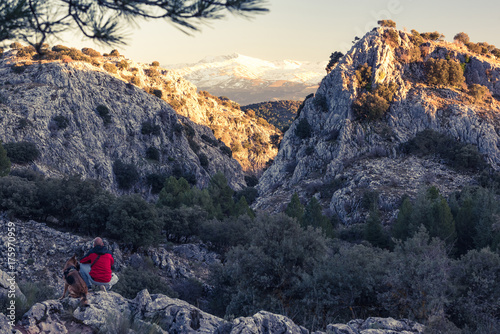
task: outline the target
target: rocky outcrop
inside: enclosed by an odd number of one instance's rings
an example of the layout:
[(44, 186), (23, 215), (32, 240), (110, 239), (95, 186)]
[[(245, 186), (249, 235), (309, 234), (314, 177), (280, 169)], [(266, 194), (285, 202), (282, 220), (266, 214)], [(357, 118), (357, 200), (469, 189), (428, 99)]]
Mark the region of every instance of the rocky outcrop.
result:
[[(0, 120), (0, 138), (3, 143), (27, 141), (35, 143), (41, 154), (29, 167), (46, 175), (56, 177), (73, 174), (96, 179), (108, 189), (119, 191), (112, 165), (118, 160), (135, 165), (142, 177), (142, 181), (134, 185), (136, 191), (148, 192), (144, 180), (147, 175), (152, 173), (167, 175), (177, 174), (194, 176), (198, 185), (202, 187), (208, 184), (211, 175), (218, 171), (223, 172), (234, 190), (245, 186), (242, 170), (238, 162), (231, 158), (216, 145), (210, 145), (205, 141), (218, 142), (209, 128), (193, 122), (177, 113), (163, 100), (88, 63), (79, 62), (63, 63), (57, 62), (33, 63), (19, 59), (9, 53), (0, 60), (0, 109), (3, 115)], [(157, 149), (158, 158), (148, 156), (146, 152)]]
[[(7, 272), (12, 272), (16, 282), (23, 281), (39, 283), (43, 284), (55, 291), (56, 296), (62, 294), (64, 283), (62, 276), (62, 269), (67, 260), (75, 254), (79, 257), (83, 256), (92, 246), (92, 238), (74, 235), (70, 233), (58, 231), (44, 224), (33, 221), (23, 222), (18, 221), (14, 224), (16, 231), (16, 240), (21, 241), (17, 244), (14, 270), (9, 270), (8, 257), (0, 257), (0, 297), (8, 292), (11, 287), (11, 275)], [(196, 244), (187, 244), (174, 246), (168, 249), (163, 246), (140, 249), (136, 252), (132, 253), (130, 249), (120, 249), (117, 244), (104, 239), (105, 244), (112, 251), (115, 262), (113, 269), (120, 275), (120, 271), (127, 267), (141, 268), (144, 264), (145, 258), (149, 257), (160, 270), (160, 274), (167, 283), (174, 283), (178, 280), (194, 278), (203, 282), (207, 280), (210, 265), (220, 261), (216, 254), (209, 251), (204, 245)], [(7, 255), (7, 222), (2, 220), (0, 224), (0, 252)], [(24, 297), (15, 283), (15, 295), (19, 298)]]
[(424, 333), (425, 327), (418, 323), (406, 319), (400, 320), (396, 320), (392, 318), (387, 318), (371, 317), (363, 321), (359, 319), (353, 320), (346, 324), (331, 324), (327, 326), (327, 334), (386, 334), (403, 333), (407, 334), (416, 333)]
[[(72, 333), (76, 326), (83, 333), (91, 333), (96, 332), (112, 333), (128, 329), (128, 333), (169, 333), (186, 334), (190, 333), (247, 334), (277, 334), (281, 333), (298, 334), (310, 334), (309, 330), (297, 325), (287, 317), (262, 311), (251, 317), (241, 317), (230, 322), (207, 313), (181, 300), (158, 294), (150, 295), (147, 290), (142, 290), (133, 300), (127, 299), (113, 292), (96, 292), (89, 295), (89, 307), (79, 307), (77, 299), (66, 298), (62, 301), (50, 300), (35, 304), (24, 316), (16, 328), (34, 334), (49, 332), (53, 334)], [(347, 325), (339, 324), (328, 325), (326, 333), (331, 334), (412, 334), (423, 333), (425, 326), (406, 320), (395, 320), (391, 318), (369, 318), (365, 320), (352, 320)], [(0, 326), (3, 326), (2, 315), (0, 313)], [(325, 332), (313, 332), (319, 334)]]
[[(411, 63), (401, 55), (410, 54), (414, 47), (408, 33), (388, 28), (378, 28), (369, 33), (355, 44), (324, 79), (314, 97), (307, 100), (298, 118), (284, 135), (279, 152), (272, 165), (263, 175), (258, 186), (260, 196), (254, 207), (274, 211), (282, 211), (295, 191), (305, 202), (312, 196), (317, 197), (330, 212), (338, 214), (344, 223), (359, 222), (359, 216), (349, 214), (360, 204), (359, 194), (368, 189), (379, 192), (388, 215), (383, 218), (394, 217), (399, 194), (407, 189), (410, 195), (418, 188), (434, 183), (445, 195), (471, 182), (472, 178), (454, 171), (435, 158), (413, 158), (399, 153), (398, 148), (422, 130), (431, 129), (464, 143), (475, 145), (494, 169), (500, 170), (500, 103), (495, 97), (485, 103), (473, 103), (465, 88), (439, 87), (426, 85), (424, 62), (431, 58), (451, 58), (465, 64), (465, 78), (468, 85), (479, 83), (486, 85), (493, 96), (498, 96), (500, 69), (498, 62), (471, 53), (464, 48), (445, 42), (428, 42), (421, 46), (422, 56), (419, 61)], [(357, 69), (365, 63), (371, 67), (371, 84), (373, 89), (382, 84), (396, 83), (397, 87), (394, 100), (381, 120), (368, 122), (357, 119), (352, 106), (362, 91), (355, 74)], [(297, 134), (297, 127), (306, 121), (309, 125), (309, 131), (300, 138)], [(387, 41), (391, 31), (396, 34), (396, 42)]]

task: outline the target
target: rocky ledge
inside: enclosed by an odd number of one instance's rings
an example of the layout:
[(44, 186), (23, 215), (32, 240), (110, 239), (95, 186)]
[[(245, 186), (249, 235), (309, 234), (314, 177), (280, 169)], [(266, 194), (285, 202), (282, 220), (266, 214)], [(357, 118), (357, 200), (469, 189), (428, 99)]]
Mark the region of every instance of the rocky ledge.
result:
[[(240, 317), (230, 322), (204, 312), (182, 300), (170, 298), (160, 294), (151, 294), (146, 290), (142, 290), (133, 300), (127, 299), (114, 292), (96, 292), (89, 295), (90, 306), (83, 308), (78, 306), (80, 300), (67, 297), (61, 301), (55, 300), (50, 300), (35, 304), (15, 327), (11, 328), (7, 318), (4, 314), (0, 314), (0, 333), (28, 333), (32, 334), (45, 333), (112, 333), (123, 332), (128, 329), (128, 334), (139, 333), (202, 333), (235, 334), (285, 333), (290, 334), (318, 334), (326, 332), (311, 332), (307, 329), (297, 325), (287, 317), (262, 311), (250, 317)], [(403, 334), (423, 333), (424, 326), (406, 319), (400, 320), (389, 318), (369, 318), (365, 320), (355, 319), (346, 324), (330, 324), (325, 331), (329, 334)]]

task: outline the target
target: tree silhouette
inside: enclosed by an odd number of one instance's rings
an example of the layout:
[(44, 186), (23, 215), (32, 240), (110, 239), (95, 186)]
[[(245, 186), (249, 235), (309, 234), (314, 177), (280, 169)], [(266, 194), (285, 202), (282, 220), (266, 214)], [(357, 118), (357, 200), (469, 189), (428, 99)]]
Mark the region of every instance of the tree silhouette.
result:
[(171, 23), (185, 33), (199, 30), (199, 25), (209, 20), (222, 19), (226, 12), (247, 17), (253, 14), (269, 11), (263, 5), (265, 0), (223, 0), (219, 1), (207, 0), (103, 0), (96, 1), (90, 0), (0, 0), (0, 42), (6, 40), (24, 40), (35, 46), (39, 54), (48, 37), (57, 35), (68, 30), (77, 30), (86, 37), (105, 44), (124, 44), (123, 28), (140, 19), (163, 19)]

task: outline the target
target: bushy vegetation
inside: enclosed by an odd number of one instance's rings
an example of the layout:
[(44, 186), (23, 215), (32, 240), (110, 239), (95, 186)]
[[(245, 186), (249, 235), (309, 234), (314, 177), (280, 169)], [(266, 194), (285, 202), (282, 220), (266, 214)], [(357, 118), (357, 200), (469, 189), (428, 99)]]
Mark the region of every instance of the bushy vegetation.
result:
[(421, 33), (420, 36), (425, 39), (433, 41), (443, 40), (445, 37), (444, 35), (436, 31), (432, 32)]
[(387, 19), (389, 20), (381, 20), (377, 21), (377, 25), (378, 23), (381, 27), (385, 27), (396, 28), (396, 24), (393, 20)]
[(152, 146), (151, 146), (146, 149), (146, 158), (151, 160), (158, 161), (160, 160), (160, 152), (156, 147)]
[(310, 137), (311, 135), (312, 130), (310, 125), (306, 118), (302, 118), (298, 123), (295, 130), (295, 134), (298, 138), (302, 139), (306, 139)]
[(415, 137), (403, 145), (402, 148), (403, 152), (410, 154), (415, 154), (421, 156), (437, 155), (452, 167), (459, 170), (472, 171), (479, 171), (486, 168), (486, 164), (482, 155), (478, 152), (477, 147), (471, 144), (465, 144), (458, 141), (445, 135), (430, 129), (423, 130), (425, 131), (417, 133)]
[[(353, 244), (335, 239), (336, 217), (325, 217), (315, 197), (303, 205), (295, 193), (283, 215), (253, 214), (246, 203), (246, 195), (253, 192), (249, 189), (240, 198), (229, 188), (223, 174), (215, 174), (206, 190), (193, 187), (183, 178), (168, 177), (155, 206), (135, 195), (116, 197), (99, 188), (95, 182), (71, 178), (60, 180), (11, 176), (0, 178), (0, 208), (12, 216), (42, 220), (49, 216), (57, 218), (60, 225), (89, 233), (113, 237), (121, 242), (136, 246), (154, 244), (159, 237), (178, 242), (200, 239), (223, 254), (224, 262), (213, 268), (208, 311), (220, 316), (249, 316), (262, 309), (286, 315), (297, 323), (313, 330), (324, 330), (327, 324), (372, 316), (389, 316), (416, 320), (432, 327), (436, 317), (444, 320), (448, 327), (456, 325), (476, 333), (497, 332), (500, 324), (495, 306), (500, 296), (500, 257), (498, 253), (500, 234), (496, 226), (500, 211), (496, 194), (480, 187), (467, 188), (445, 199), (436, 188), (422, 189), (415, 199), (403, 198), (396, 224), (390, 231), (381, 226), (377, 215), (378, 193), (368, 190), (363, 197), (362, 206), (371, 212), (364, 227)], [(168, 288), (155, 272), (151, 262), (146, 259), (142, 265), (125, 269), (115, 290), (130, 298), (143, 288), (174, 297), (179, 296), (195, 301), (202, 293), (197, 282), (187, 282)], [(384, 244), (389, 233), (395, 243)]]
[(68, 127), (69, 125), (69, 120), (66, 116), (62, 115), (57, 115), (52, 117), (52, 121), (56, 128), (56, 129), (61, 130), (62, 130)]
[(112, 63), (104, 63), (103, 68), (108, 72), (114, 74), (116, 74), (118, 70), (116, 66)]
[(21, 164), (26, 164), (30, 163), (39, 158), (40, 152), (37, 147), (35, 143), (22, 141), (23, 142), (11, 142), (3, 144), (3, 146), (7, 152), (7, 156), (12, 163)]
[(491, 45), (485, 42), (475, 43), (471, 42), (469, 36), (465, 32), (460, 32), (454, 36), (454, 40), (466, 46), (469, 51), (482, 55), (492, 55), (496, 57), (496, 58), (500, 58), (500, 49), (496, 48), (495, 45)]
[(113, 165), (113, 171), (116, 180), (118, 184), (119, 188), (126, 190), (130, 189), (139, 179), (139, 173), (136, 166), (130, 163), (125, 163), (120, 160), (116, 160)]
[(7, 154), (7, 152), (3, 146), (1, 142), (0, 143), (0, 177), (2, 177), (8, 175), (10, 171), (11, 163), (11, 162)]
[(101, 104), (97, 106), (96, 111), (101, 118), (102, 118), (104, 125), (108, 125), (111, 123), (112, 119), (109, 108), (106, 106)]
[(440, 85), (447, 86), (460, 87), (464, 84), (465, 80), (463, 73), (463, 69), (460, 64), (460, 63), (455, 60), (438, 59), (430, 58), (426, 63), (426, 74), (427, 82), (432, 85)]
[(358, 67), (355, 72), (355, 76), (358, 83), (361, 88), (370, 91), (371, 89), (372, 73), (372, 69), (366, 62), (365, 64), (358, 66)]
[(112, 289), (126, 298), (132, 299), (135, 298), (138, 293), (144, 289), (147, 289), (150, 294), (162, 294), (174, 298), (179, 297), (158, 274), (158, 269), (154, 268), (151, 260), (147, 259), (140, 267), (136, 268), (130, 266), (124, 269), (120, 274), (120, 279), (117, 284)]
[(380, 84), (372, 91), (368, 91), (361, 94), (353, 103), (353, 110), (357, 119), (363, 121), (373, 121), (382, 118), (389, 108), (397, 88), (396, 83), (392, 83), (388, 84)]
[(329, 72), (330, 73), (333, 68), (344, 55), (342, 52), (334, 51), (330, 56), (329, 62), (327, 65), (325, 69), (328, 75)]
[(282, 131), (286, 126), (290, 126), (296, 116), (298, 109), (302, 102), (301, 101), (285, 100), (281, 100), (279, 101), (271, 101), (247, 105), (241, 107), (241, 110), (245, 111), (246, 115), (252, 117), (257, 117), (265, 119), (266, 121)]
[(97, 51), (91, 48), (88, 48), (86, 47), (81, 49), (82, 53), (91, 57), (101, 57), (101, 54)]
[(473, 98), (475, 103), (479, 104), (490, 98), (491, 98), (491, 93), (488, 88), (482, 85), (476, 84), (472, 84), (469, 88), (468, 94), (469, 93)]
[(152, 135), (156, 136), (160, 135), (161, 131), (161, 127), (153, 122), (151, 121), (144, 121), (141, 126), (141, 134), (146, 135)]

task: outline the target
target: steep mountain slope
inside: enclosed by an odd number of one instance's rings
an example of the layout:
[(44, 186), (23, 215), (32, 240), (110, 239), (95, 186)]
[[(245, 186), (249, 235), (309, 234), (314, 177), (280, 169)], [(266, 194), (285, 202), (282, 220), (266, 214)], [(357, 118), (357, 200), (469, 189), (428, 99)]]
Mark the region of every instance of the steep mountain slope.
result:
[(271, 124), (280, 129), (283, 129), (290, 126), (292, 122), (295, 118), (300, 107), (303, 101), (285, 100), (281, 100), (277, 101), (270, 101), (247, 105), (240, 108), (248, 114), (248, 110), (253, 110), (256, 115), (265, 119)]
[[(2, 112), (0, 131), (0, 138), (4, 143), (28, 141), (35, 144), (41, 155), (29, 167), (50, 176), (58, 176), (70, 174), (79, 174), (86, 178), (97, 178), (107, 188), (118, 190), (117, 180), (113, 172), (113, 164), (119, 160), (127, 164), (133, 164), (142, 178), (153, 173), (168, 175), (174, 174), (185, 175), (202, 186), (207, 184), (212, 173), (222, 171), (235, 189), (245, 185), (241, 166), (221, 150), (210, 129), (197, 124), (178, 114), (165, 102), (89, 63), (65, 61), (45, 61), (35, 63), (26, 58), (16, 58), (13, 51), (4, 55), (0, 63), (0, 108)], [(142, 181), (134, 185), (137, 191), (147, 191), (147, 187)], [(200, 163), (202, 154), (206, 157), (207, 163)], [(201, 137), (209, 139), (215, 143), (207, 144)]]
[(206, 90), (215, 95), (223, 95), (241, 104), (247, 104), (276, 99), (302, 100), (306, 96), (316, 90), (318, 84), (325, 74), (326, 61), (322, 62), (303, 62), (291, 60), (275, 61), (267, 61), (238, 54), (227, 55), (229, 56), (207, 57), (194, 64), (179, 64), (166, 66), (193, 83), (200, 89)]
[[(274, 163), (264, 174), (258, 186), (260, 197), (255, 207), (277, 211), (282, 211), (295, 191), (305, 201), (312, 196), (317, 197), (330, 212), (338, 215), (344, 223), (362, 221), (364, 217), (361, 202), (364, 192), (373, 191), (380, 193), (379, 207), (387, 220), (393, 219), (402, 194), (414, 195), (420, 187), (434, 184), (445, 194), (477, 181), (473, 173), (450, 168), (439, 156), (416, 156), (404, 154), (401, 145), (412, 139), (422, 130), (431, 129), (452, 138), (455, 142), (474, 145), (496, 171), (500, 170), (500, 104), (497, 99), (500, 94), (500, 63), (492, 56), (487, 57), (472, 53), (464, 46), (444, 42), (424, 40), (419, 36), (389, 28), (377, 28), (359, 40), (324, 79), (314, 97), (307, 100), (298, 118), (285, 134)], [(478, 89), (485, 94), (481, 97), (473, 92)], [(465, 83), (461, 82), (463, 72)]]

